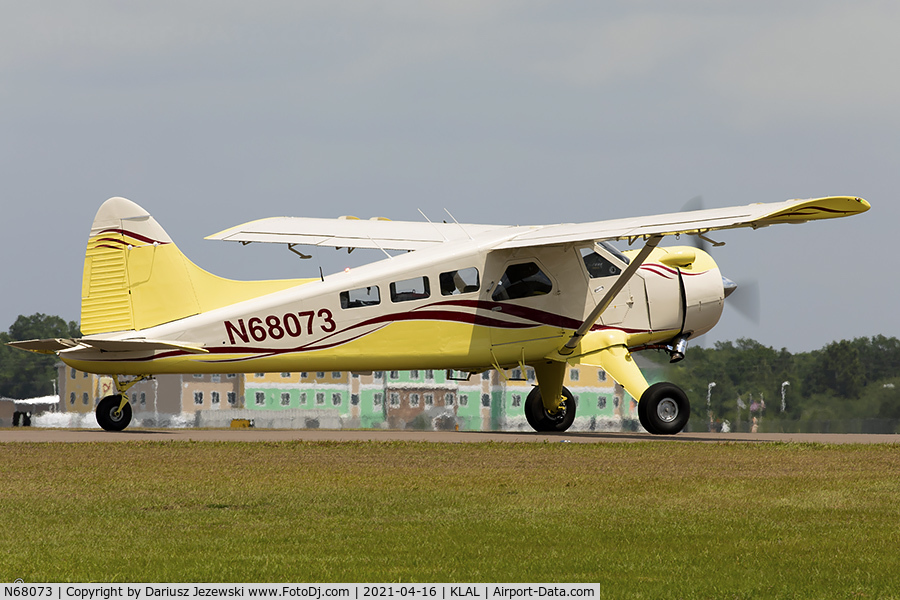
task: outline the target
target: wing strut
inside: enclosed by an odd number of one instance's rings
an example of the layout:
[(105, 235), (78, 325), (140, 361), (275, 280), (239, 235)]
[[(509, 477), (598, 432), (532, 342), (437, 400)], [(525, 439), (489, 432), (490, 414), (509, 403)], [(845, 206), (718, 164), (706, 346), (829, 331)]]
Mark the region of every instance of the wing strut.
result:
[(650, 237), (636, 258), (630, 262), (626, 268), (581, 325), (563, 347), (559, 350), (559, 354), (566, 356), (572, 354), (582, 338), (594, 325), (615, 297), (624, 287), (649, 256), (652, 251), (665, 236), (657, 234)]

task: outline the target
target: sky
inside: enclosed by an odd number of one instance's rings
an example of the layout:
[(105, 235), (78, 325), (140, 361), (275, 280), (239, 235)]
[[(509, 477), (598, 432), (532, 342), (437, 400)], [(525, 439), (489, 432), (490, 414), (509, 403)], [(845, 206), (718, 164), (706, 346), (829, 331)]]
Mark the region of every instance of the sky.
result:
[(78, 321), (84, 249), (93, 215), (106, 198), (123, 195), (148, 209), (191, 260), (217, 275), (238, 279), (316, 276), (366, 259), (327, 248), (303, 262), (280, 245), (241, 245), (202, 238), (244, 221), (271, 216), (383, 216), (399, 220), (443, 219), (447, 208), (460, 222), (520, 225), (586, 221), (674, 212), (699, 195), (708, 208), (834, 195), (862, 196), (872, 204), (870, 212), (847, 219), (715, 234), (726, 245), (712, 252), (724, 274), (748, 290), (759, 286), (759, 323), (728, 307), (705, 344), (746, 337), (792, 353), (820, 348), (835, 340), (877, 335), (900, 336), (896, 307), (900, 286), (892, 261), (900, 205), (894, 197), (900, 173), (900, 82), (895, 64), (900, 53), (900, 3), (872, 1), (541, 1), (209, 1), (133, 3), (88, 0), (12, 3), (0, 25), (0, 330), (22, 314), (47, 313)]

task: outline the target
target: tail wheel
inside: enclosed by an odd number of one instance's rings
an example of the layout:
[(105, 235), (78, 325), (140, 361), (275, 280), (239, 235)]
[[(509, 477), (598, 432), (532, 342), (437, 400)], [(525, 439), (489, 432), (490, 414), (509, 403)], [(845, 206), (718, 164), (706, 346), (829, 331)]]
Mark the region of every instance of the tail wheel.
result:
[(525, 416), (530, 426), (535, 430), (541, 432), (563, 432), (569, 429), (574, 422), (576, 411), (576, 405), (574, 397), (568, 389), (563, 387), (562, 392), (564, 399), (558, 411), (551, 414), (544, 406), (539, 387), (535, 386), (526, 398), (525, 407)]
[(101, 428), (107, 431), (122, 431), (127, 427), (132, 418), (132, 408), (128, 402), (119, 410), (122, 399), (121, 395), (118, 394), (105, 397), (99, 402), (96, 411), (96, 415), (97, 421)]
[(690, 416), (690, 405), (686, 394), (681, 388), (674, 384), (666, 382), (662, 382), (651, 385), (642, 395), (638, 403), (638, 414), (641, 425), (651, 434), (660, 435), (673, 435), (682, 431), (686, 426)]

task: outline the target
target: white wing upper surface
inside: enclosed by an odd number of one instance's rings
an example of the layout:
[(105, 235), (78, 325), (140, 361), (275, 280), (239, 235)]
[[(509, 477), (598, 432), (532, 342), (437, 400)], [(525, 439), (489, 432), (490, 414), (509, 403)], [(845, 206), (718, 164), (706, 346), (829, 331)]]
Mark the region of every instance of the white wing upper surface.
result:
[(472, 239), (484, 233), (507, 229), (509, 235), (503, 237), (497, 248), (512, 248), (577, 242), (630, 239), (654, 235), (691, 234), (742, 227), (757, 228), (779, 223), (801, 223), (806, 221), (840, 217), (866, 212), (870, 204), (858, 197), (840, 196), (723, 208), (575, 224), (564, 224), (526, 227), (373, 220), (276, 217), (254, 221), (225, 230), (205, 238), (231, 241), (299, 244), (345, 248), (374, 248), (404, 250), (415, 250), (438, 244)]

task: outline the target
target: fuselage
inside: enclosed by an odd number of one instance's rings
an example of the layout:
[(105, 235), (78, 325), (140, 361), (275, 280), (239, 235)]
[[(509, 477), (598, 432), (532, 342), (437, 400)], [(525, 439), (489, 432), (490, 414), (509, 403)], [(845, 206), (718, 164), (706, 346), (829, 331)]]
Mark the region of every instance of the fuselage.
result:
[[(165, 340), (202, 345), (206, 352), (171, 349), (112, 353), (79, 347), (59, 353), (64, 363), (89, 373), (128, 374), (320, 371), (338, 370), (357, 371), (436, 368), (475, 372), (537, 362), (561, 347), (584, 320), (625, 267), (631, 251), (620, 254), (609, 246), (581, 243), (497, 249), (510, 233), (502, 231), (481, 234), (467, 242), (417, 250), (237, 303), (141, 330), (97, 334), (94, 338)], [(704, 252), (690, 248), (657, 248), (612, 302), (591, 331), (614, 329), (627, 333), (629, 346), (664, 343), (680, 336), (695, 336), (707, 332), (720, 319), (724, 298), (722, 279), (715, 262)]]

